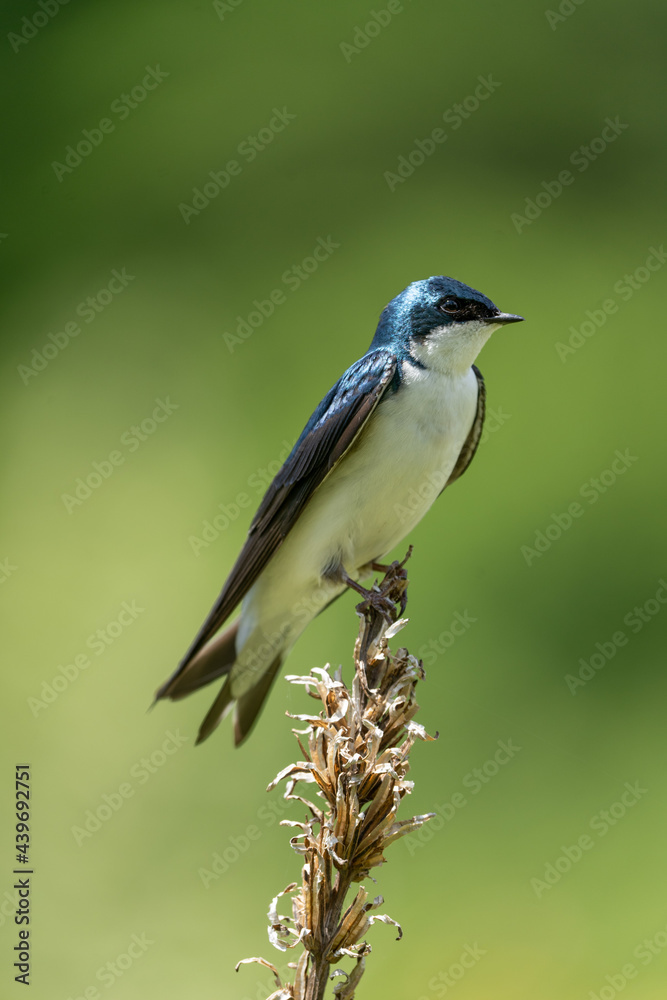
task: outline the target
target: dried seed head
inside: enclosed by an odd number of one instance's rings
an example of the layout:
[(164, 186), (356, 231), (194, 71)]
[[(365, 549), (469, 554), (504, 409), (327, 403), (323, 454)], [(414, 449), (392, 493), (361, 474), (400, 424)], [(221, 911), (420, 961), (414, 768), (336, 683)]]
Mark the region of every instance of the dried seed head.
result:
[[(293, 984), (283, 985), (275, 972), (279, 989), (268, 999), (320, 1000), (333, 964), (345, 956), (357, 960), (354, 970), (333, 988), (337, 1000), (352, 1000), (370, 950), (364, 938), (372, 923), (379, 921), (401, 927), (388, 916), (371, 913), (384, 902), (380, 896), (369, 902), (367, 890), (361, 885), (351, 903), (344, 909), (349, 887), (368, 878), (372, 869), (385, 861), (384, 851), (397, 839), (422, 827), (434, 814), (425, 814), (399, 821), (396, 816), (402, 799), (412, 791), (413, 783), (407, 779), (410, 752), (416, 742), (433, 740), (413, 718), (418, 709), (414, 690), (424, 675), (421, 663), (403, 648), (392, 654), (387, 642), (404, 627), (408, 619), (398, 618), (397, 604), (404, 608), (407, 579), (403, 564), (393, 563), (382, 582), (357, 609), (362, 622), (355, 648), (355, 674), (351, 690), (342, 682), (340, 670), (314, 668), (308, 676), (288, 675), (287, 681), (304, 686), (321, 703), (320, 713), (289, 716), (307, 725), (303, 730), (294, 730), (304, 759), (283, 769), (266, 790), (287, 779), (285, 799), (305, 806), (309, 813), (303, 821), (283, 820), (282, 825), (298, 829), (290, 844), (304, 860), (300, 886), (294, 882), (273, 899), (269, 912), (269, 941), (281, 951), (303, 945)], [(279, 900), (292, 892), (292, 917), (278, 914)], [(312, 785), (317, 802), (293, 793), (299, 783)]]

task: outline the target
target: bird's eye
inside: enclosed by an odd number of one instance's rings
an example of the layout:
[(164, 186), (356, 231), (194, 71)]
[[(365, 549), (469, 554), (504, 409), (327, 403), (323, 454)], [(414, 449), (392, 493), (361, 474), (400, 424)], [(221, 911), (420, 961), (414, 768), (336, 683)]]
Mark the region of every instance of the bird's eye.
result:
[(443, 300), (439, 304), (439, 309), (443, 312), (450, 314), (458, 312), (460, 308), (460, 304), (457, 299), (449, 297)]

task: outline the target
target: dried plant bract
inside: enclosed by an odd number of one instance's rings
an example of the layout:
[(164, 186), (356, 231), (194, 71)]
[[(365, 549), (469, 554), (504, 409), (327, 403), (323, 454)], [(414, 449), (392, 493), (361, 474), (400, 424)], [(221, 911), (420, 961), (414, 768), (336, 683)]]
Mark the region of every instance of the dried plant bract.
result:
[[(420, 662), (403, 648), (391, 653), (388, 643), (405, 624), (407, 577), (403, 561), (387, 567), (383, 581), (368, 591), (356, 610), (362, 622), (355, 648), (355, 674), (351, 690), (343, 683), (340, 669), (333, 674), (329, 667), (312, 669), (310, 677), (288, 676), (288, 682), (302, 685), (321, 704), (319, 713), (290, 716), (306, 727), (294, 730), (304, 759), (283, 769), (269, 786), (269, 790), (286, 780), (285, 799), (306, 807), (303, 821), (283, 820), (295, 831), (290, 844), (303, 859), (300, 883), (291, 883), (273, 899), (269, 912), (269, 939), (279, 951), (302, 947), (300, 958), (289, 966), (295, 971), (292, 983), (282, 983), (276, 968), (263, 959), (252, 959), (272, 969), (278, 986), (268, 1000), (322, 1000), (329, 979), (334, 979), (333, 996), (340, 1000), (353, 1000), (370, 950), (365, 937), (374, 922), (392, 924), (401, 936), (400, 926), (391, 918), (376, 911), (384, 902), (380, 895), (372, 899), (363, 883), (385, 859), (385, 850), (400, 837), (416, 830), (434, 813), (399, 821), (397, 814), (402, 799), (413, 790), (408, 777), (410, 751), (417, 740), (432, 740), (414, 719), (418, 708), (414, 689), (424, 674)], [(351, 973), (336, 969), (336, 964), (347, 957), (356, 961)], [(297, 785), (312, 785), (310, 794), (297, 794)], [(290, 900), (291, 916), (281, 914)]]

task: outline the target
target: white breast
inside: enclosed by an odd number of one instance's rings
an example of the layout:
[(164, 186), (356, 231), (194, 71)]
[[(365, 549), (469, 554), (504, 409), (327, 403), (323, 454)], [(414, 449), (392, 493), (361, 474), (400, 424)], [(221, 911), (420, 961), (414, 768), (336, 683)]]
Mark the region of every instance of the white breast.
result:
[(471, 368), (462, 376), (452, 376), (404, 364), (401, 388), (379, 405), (353, 447), (317, 491), (289, 535), (276, 559), (294, 552), (295, 557), (308, 563), (308, 572), (321, 574), (323, 568), (339, 557), (348, 572), (353, 575), (368, 562), (381, 557), (398, 543), (424, 515), (443, 488), (453, 468), (474, 421), (477, 406), (478, 384)]
[(266, 641), (266, 635), (282, 635), (288, 648), (314, 616), (345, 587), (323, 573), (340, 563), (351, 576), (360, 578), (362, 569), (394, 548), (424, 515), (446, 484), (474, 421), (477, 407), (478, 385), (473, 370), (454, 375), (404, 364), (401, 388), (379, 404), (354, 445), (316, 491), (282, 545), (244, 599), (237, 645), (239, 664), (246, 654), (254, 666), (243, 665), (244, 681), (235, 681), (239, 694), (266, 665), (254, 648), (267, 646), (269, 659), (274, 655)]

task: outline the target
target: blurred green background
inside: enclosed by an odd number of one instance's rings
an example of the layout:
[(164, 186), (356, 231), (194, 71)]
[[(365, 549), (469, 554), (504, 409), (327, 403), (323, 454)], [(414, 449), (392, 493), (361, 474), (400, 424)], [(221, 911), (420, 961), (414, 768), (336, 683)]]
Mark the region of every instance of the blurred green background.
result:
[[(665, 9), (657, 2), (563, 5), (392, 3), (205, 3), (25, 4), (3, 4), (5, 118), (0, 252), (4, 256), (2, 434), (6, 465), (0, 593), (4, 610), (3, 855), (0, 928), (3, 996), (23, 995), (13, 980), (13, 766), (28, 760), (33, 772), (33, 985), (35, 999), (265, 998), (272, 980), (258, 965), (233, 973), (238, 959), (257, 954), (286, 965), (265, 938), (267, 904), (300, 870), (278, 818), (283, 801), (264, 787), (297, 751), (284, 710), (303, 711), (303, 693), (279, 680), (253, 739), (234, 752), (228, 724), (195, 752), (192, 739), (214, 692), (146, 713), (154, 689), (171, 672), (212, 603), (235, 557), (267, 478), (325, 390), (367, 349), (381, 308), (411, 280), (442, 272), (464, 280), (528, 322), (496, 333), (478, 361), (488, 385), (489, 432), (468, 475), (440, 500), (412, 536), (410, 624), (400, 638), (427, 662), (421, 720), (440, 740), (414, 753), (415, 791), (403, 814), (441, 809), (430, 834), (393, 847), (376, 887), (406, 932), (400, 945), (387, 927), (377, 926), (360, 997), (473, 1000), (664, 998), (667, 978), (665, 880), (665, 627), (664, 475), (661, 370), (664, 360), (664, 161)], [(310, 626), (289, 659), (289, 672), (350, 660), (357, 623), (350, 596)], [(247, 339), (229, 337), (276, 288), (285, 296)], [(183, 209), (232, 159), (240, 166), (195, 214)], [(321, 239), (336, 245), (315, 270), (295, 271)], [(493, 762), (500, 741), (519, 749), (501, 766)], [(74, 494), (97, 467), (99, 485)]]

